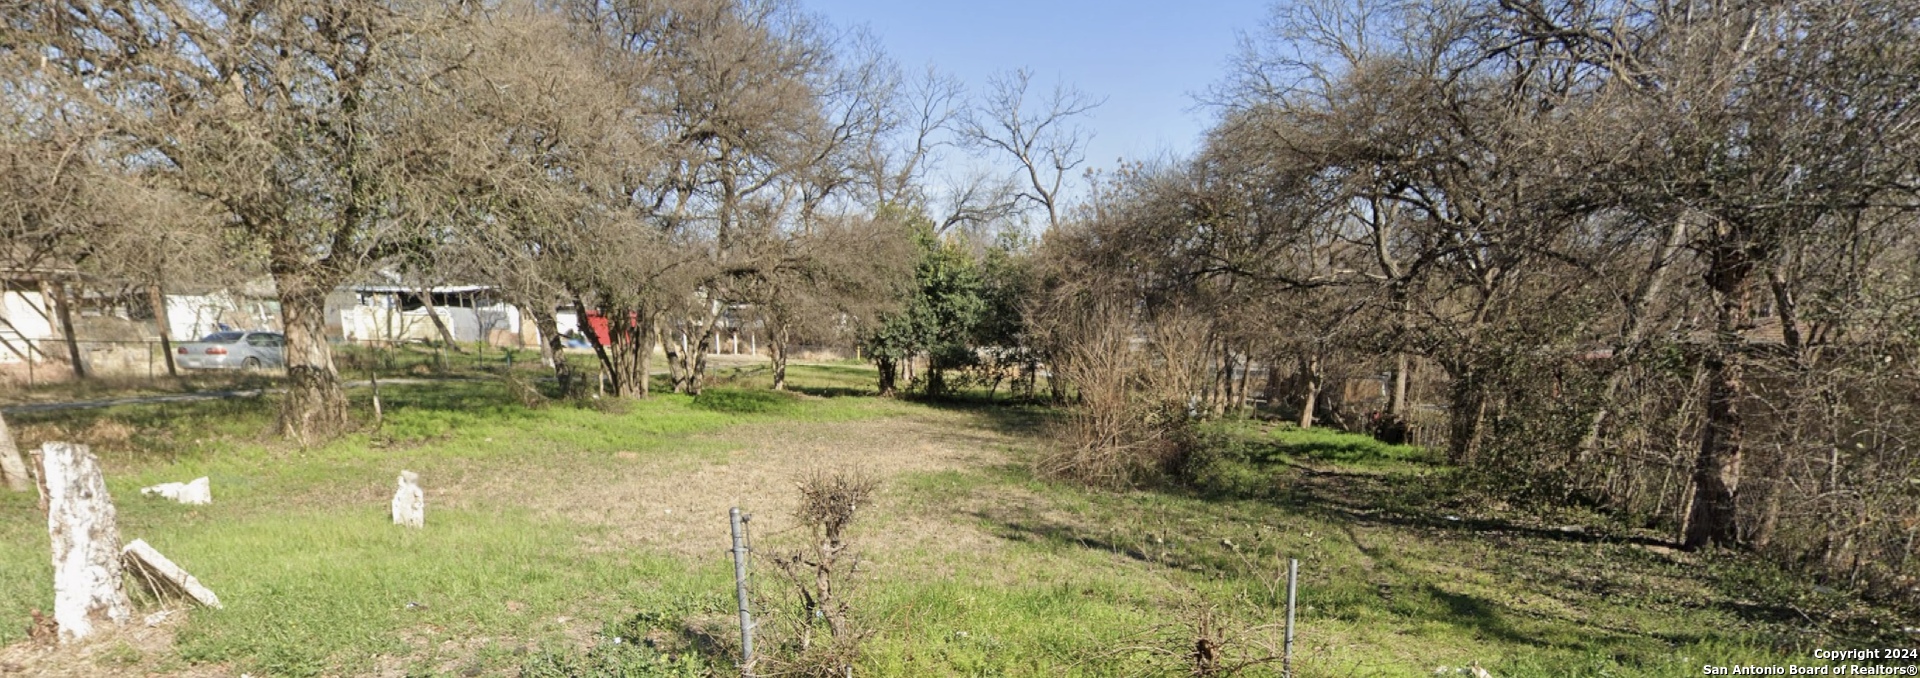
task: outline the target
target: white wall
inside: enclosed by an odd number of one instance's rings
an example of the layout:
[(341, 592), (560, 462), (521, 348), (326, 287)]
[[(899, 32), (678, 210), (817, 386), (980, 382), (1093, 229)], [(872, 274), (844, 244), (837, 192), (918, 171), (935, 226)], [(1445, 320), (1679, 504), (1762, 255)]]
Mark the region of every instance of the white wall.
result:
[(165, 302), (171, 339), (175, 341), (193, 341), (217, 331), (220, 324), (238, 328), (246, 325), (230, 295), (224, 292), (218, 292), (206, 295), (166, 295)]
[(13, 327), (11, 331), (0, 324), (0, 332), (8, 332), (8, 338), (12, 339), (12, 331), (16, 331), (28, 339), (49, 339), (56, 336), (53, 330), (52, 313), (39, 292), (9, 291), (0, 296), (0, 318), (5, 318)]
[[(54, 338), (52, 315), (39, 292), (17, 291), (10, 290), (0, 294), (0, 316), (13, 326), (0, 325), (0, 337), (14, 344), (16, 349), (25, 351), (26, 347), (20, 344), (22, 340), (44, 341)], [(0, 363), (20, 362), (20, 358), (11, 351), (0, 349)]]

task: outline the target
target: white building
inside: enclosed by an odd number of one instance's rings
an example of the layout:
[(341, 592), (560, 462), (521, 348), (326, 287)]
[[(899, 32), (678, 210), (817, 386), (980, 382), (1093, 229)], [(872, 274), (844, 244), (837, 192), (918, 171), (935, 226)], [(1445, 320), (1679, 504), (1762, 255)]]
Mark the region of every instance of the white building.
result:
[(329, 336), (348, 342), (374, 342), (439, 341), (441, 336), (427, 310), (429, 299), (435, 313), (457, 342), (483, 341), (500, 346), (531, 346), (535, 341), (530, 324), (524, 324), (517, 308), (498, 299), (493, 287), (474, 285), (439, 286), (426, 289), (424, 299), (420, 288), (393, 285), (355, 285), (337, 289), (327, 297), (325, 314)]
[(249, 330), (278, 331), (281, 325), (279, 305), (270, 294), (257, 294), (245, 289), (240, 295), (222, 288), (196, 294), (167, 294), (165, 298), (169, 338), (175, 341), (193, 341), (212, 333), (230, 330)]
[[(31, 352), (47, 348), (43, 343), (58, 337), (55, 328), (55, 311), (42, 293), (36, 289), (28, 289), (0, 277), (0, 363), (23, 362)], [(45, 356), (34, 356), (36, 362), (43, 360)]]

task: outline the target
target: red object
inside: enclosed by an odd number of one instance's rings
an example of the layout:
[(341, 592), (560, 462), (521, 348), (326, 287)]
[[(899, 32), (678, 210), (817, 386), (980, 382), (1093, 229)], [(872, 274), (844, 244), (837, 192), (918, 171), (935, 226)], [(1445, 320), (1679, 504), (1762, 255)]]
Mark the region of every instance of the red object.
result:
[(587, 318), (589, 329), (593, 334), (593, 339), (600, 346), (606, 346), (610, 344), (610, 340), (608, 320), (598, 311), (588, 311)]
[(178, 355), (188, 355), (188, 348), (182, 347), (177, 350)]
[(210, 355), (223, 355), (227, 354), (227, 350), (220, 347), (211, 347), (205, 350), (205, 354)]
[[(590, 310), (587, 314), (587, 325), (592, 334), (592, 340), (597, 341), (600, 346), (611, 346), (608, 320), (600, 311)], [(629, 312), (629, 327), (638, 328), (638, 317), (637, 312)]]

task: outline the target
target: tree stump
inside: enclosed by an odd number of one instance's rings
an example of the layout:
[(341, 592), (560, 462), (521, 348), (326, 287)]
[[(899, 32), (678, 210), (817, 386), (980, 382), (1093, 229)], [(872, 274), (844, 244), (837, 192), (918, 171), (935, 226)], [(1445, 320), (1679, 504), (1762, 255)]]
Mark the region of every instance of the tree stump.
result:
[(53, 616), (61, 643), (77, 642), (93, 634), (99, 624), (122, 624), (131, 619), (132, 608), (123, 586), (120, 537), (117, 528), (115, 511), (97, 460), (85, 445), (51, 442), (42, 446), (39, 464), (48, 503), (48, 523), (51, 542), (55, 597)]
[(0, 417), (0, 479), (11, 492), (25, 492), (30, 490), (31, 480), (16, 444), (9, 432), (4, 417)]
[(417, 528), (424, 527), (424, 495), (417, 483), (418, 477), (416, 473), (404, 470), (399, 474), (397, 491), (392, 501), (392, 516), (394, 524)]

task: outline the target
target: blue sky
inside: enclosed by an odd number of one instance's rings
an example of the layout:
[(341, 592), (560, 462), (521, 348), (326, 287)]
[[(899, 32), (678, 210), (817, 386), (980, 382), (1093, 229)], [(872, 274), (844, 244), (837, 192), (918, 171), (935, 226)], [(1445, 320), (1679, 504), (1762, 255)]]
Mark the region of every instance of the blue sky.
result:
[(1254, 30), (1267, 14), (1268, 0), (1235, 0), (1199, 3), (1119, 1), (975, 0), (964, 2), (920, 2), (912, 0), (801, 0), (806, 8), (841, 26), (865, 25), (909, 74), (928, 64), (962, 79), (972, 91), (982, 90), (989, 74), (1024, 67), (1034, 71), (1036, 90), (1050, 90), (1054, 82), (1065, 81), (1106, 102), (1084, 124), (1097, 134), (1088, 151), (1088, 165), (1105, 168), (1113, 166), (1117, 157), (1144, 158), (1170, 153), (1184, 155), (1194, 150), (1213, 113), (1198, 106), (1194, 96), (1224, 77), (1228, 57), (1235, 51), (1238, 32)]

